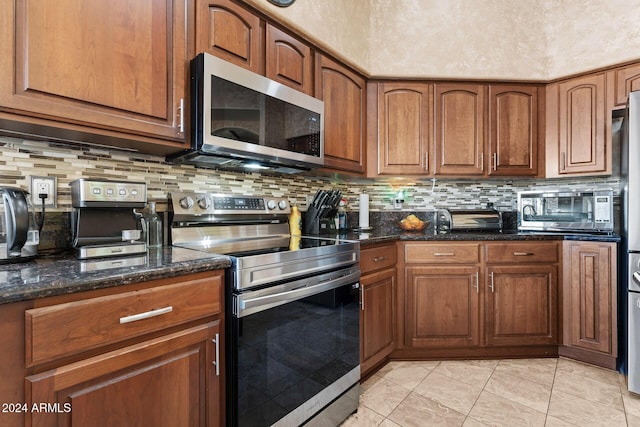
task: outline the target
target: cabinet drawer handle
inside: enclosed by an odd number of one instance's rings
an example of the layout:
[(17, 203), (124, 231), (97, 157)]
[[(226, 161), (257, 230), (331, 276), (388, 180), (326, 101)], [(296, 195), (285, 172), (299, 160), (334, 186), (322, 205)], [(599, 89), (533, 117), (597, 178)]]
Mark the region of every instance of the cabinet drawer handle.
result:
[(490, 275), (490, 288), (492, 293), (494, 293), (494, 272), (491, 272)]
[(128, 316), (122, 317), (119, 320), (121, 324), (129, 323), (162, 315), (168, 313), (172, 312), (173, 308), (172, 306), (168, 306), (163, 308), (152, 310), (145, 312)]
[(442, 256), (453, 256), (456, 254), (454, 253), (449, 252), (445, 253), (437, 252), (433, 255), (437, 257)]
[(386, 257), (382, 256), (380, 257), (376, 257), (372, 258), (372, 261), (375, 263), (382, 261), (386, 259)]
[(536, 254), (529, 252), (528, 252), (514, 252), (513, 255), (516, 256), (532, 256)]
[(476, 293), (479, 293), (479, 272), (476, 272), (475, 275), (476, 283), (475, 285)]

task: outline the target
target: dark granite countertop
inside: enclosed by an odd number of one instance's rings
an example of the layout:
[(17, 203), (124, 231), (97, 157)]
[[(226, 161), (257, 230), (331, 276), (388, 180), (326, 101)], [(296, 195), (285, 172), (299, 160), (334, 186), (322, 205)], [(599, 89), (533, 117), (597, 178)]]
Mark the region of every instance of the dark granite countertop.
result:
[[(173, 247), (165, 247), (157, 250), (150, 250), (146, 256), (80, 261), (70, 252), (55, 256), (37, 258), (36, 260), (22, 263), (0, 265), (0, 304), (117, 286), (149, 280), (205, 271), (228, 268), (231, 260), (226, 256)], [(117, 267), (112, 265), (121, 261), (137, 261), (138, 265)], [(111, 268), (95, 269), (108, 262)]]
[(620, 242), (620, 236), (615, 234), (590, 234), (564, 233), (520, 232), (516, 231), (502, 232), (454, 232), (441, 234), (437, 234), (421, 232), (406, 232), (402, 231), (392, 232), (385, 230), (378, 231), (374, 230), (367, 232), (350, 232), (339, 237), (349, 240), (359, 240), (362, 248), (371, 245), (387, 243), (397, 241), (502, 241), (526, 241), (559, 240), (594, 241), (611, 242)]
[[(120, 267), (111, 265), (105, 269), (96, 269), (100, 264), (117, 262), (117, 259), (107, 259), (78, 261), (71, 252), (56, 256), (44, 257), (24, 263), (0, 265), (0, 304), (110, 287), (204, 271), (228, 268), (230, 260), (227, 256), (168, 246), (155, 251), (149, 251), (146, 256), (137, 257), (138, 265)], [(474, 233), (464, 232), (440, 234), (381, 230), (374, 230), (367, 232), (351, 232), (337, 236), (342, 239), (360, 241), (361, 247), (398, 241), (519, 241), (564, 240), (599, 241), (616, 242), (620, 241), (620, 236), (614, 235), (544, 233), (522, 232), (488, 233)], [(131, 261), (133, 257), (122, 259)]]

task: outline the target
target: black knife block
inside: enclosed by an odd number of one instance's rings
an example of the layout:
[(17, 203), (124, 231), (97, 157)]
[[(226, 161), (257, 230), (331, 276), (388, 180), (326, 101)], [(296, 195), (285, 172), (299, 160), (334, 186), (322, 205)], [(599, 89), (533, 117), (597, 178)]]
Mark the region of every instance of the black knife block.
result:
[(309, 221), (304, 221), (303, 226), (303, 235), (319, 235), (336, 234), (336, 227), (334, 218), (317, 218)]

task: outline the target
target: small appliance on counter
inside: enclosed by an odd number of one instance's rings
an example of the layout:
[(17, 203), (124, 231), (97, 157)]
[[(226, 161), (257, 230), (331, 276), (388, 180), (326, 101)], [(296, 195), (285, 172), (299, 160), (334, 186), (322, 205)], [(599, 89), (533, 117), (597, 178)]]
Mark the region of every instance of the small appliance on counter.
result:
[(308, 235), (324, 235), (336, 232), (336, 225), (335, 220), (339, 205), (342, 198), (342, 193), (338, 190), (318, 190), (315, 195), (312, 201), (307, 208), (304, 218), (303, 225), (303, 234)]
[(549, 189), (545, 190), (527, 191), (519, 192), (517, 197), (518, 219), (518, 229), (523, 231), (586, 232), (613, 232), (614, 228), (613, 199), (613, 193), (612, 189), (594, 190)]
[(39, 243), (39, 231), (35, 219), (35, 213), (27, 192), (19, 188), (7, 187), (0, 187), (0, 263), (7, 263), (25, 261), (32, 259), (37, 255), (37, 247)]
[(79, 179), (71, 183), (72, 203), (73, 210), (71, 216), (72, 244), (76, 251), (77, 259), (84, 259), (132, 255), (146, 253), (146, 243), (142, 240), (140, 218), (133, 209), (146, 207), (146, 184), (142, 182), (113, 181), (90, 179)]
[(441, 209), (436, 212), (434, 228), (437, 234), (452, 232), (501, 232), (503, 224), (501, 213), (494, 209), (467, 209), (453, 210)]

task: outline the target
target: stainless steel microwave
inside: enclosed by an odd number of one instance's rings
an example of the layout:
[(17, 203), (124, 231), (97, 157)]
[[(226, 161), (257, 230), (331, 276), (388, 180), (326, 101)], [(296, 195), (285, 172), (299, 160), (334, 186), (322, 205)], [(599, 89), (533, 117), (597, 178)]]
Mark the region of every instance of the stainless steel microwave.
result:
[(612, 232), (614, 228), (613, 199), (613, 191), (609, 189), (590, 191), (557, 189), (553, 190), (527, 191), (519, 192), (517, 197), (518, 225), (518, 230), (543, 231), (592, 232)]
[(320, 100), (206, 53), (202, 53), (191, 61), (191, 149), (166, 158), (169, 162), (193, 164), (197, 166), (228, 169), (268, 169), (285, 173), (293, 173), (324, 166), (324, 103)]

